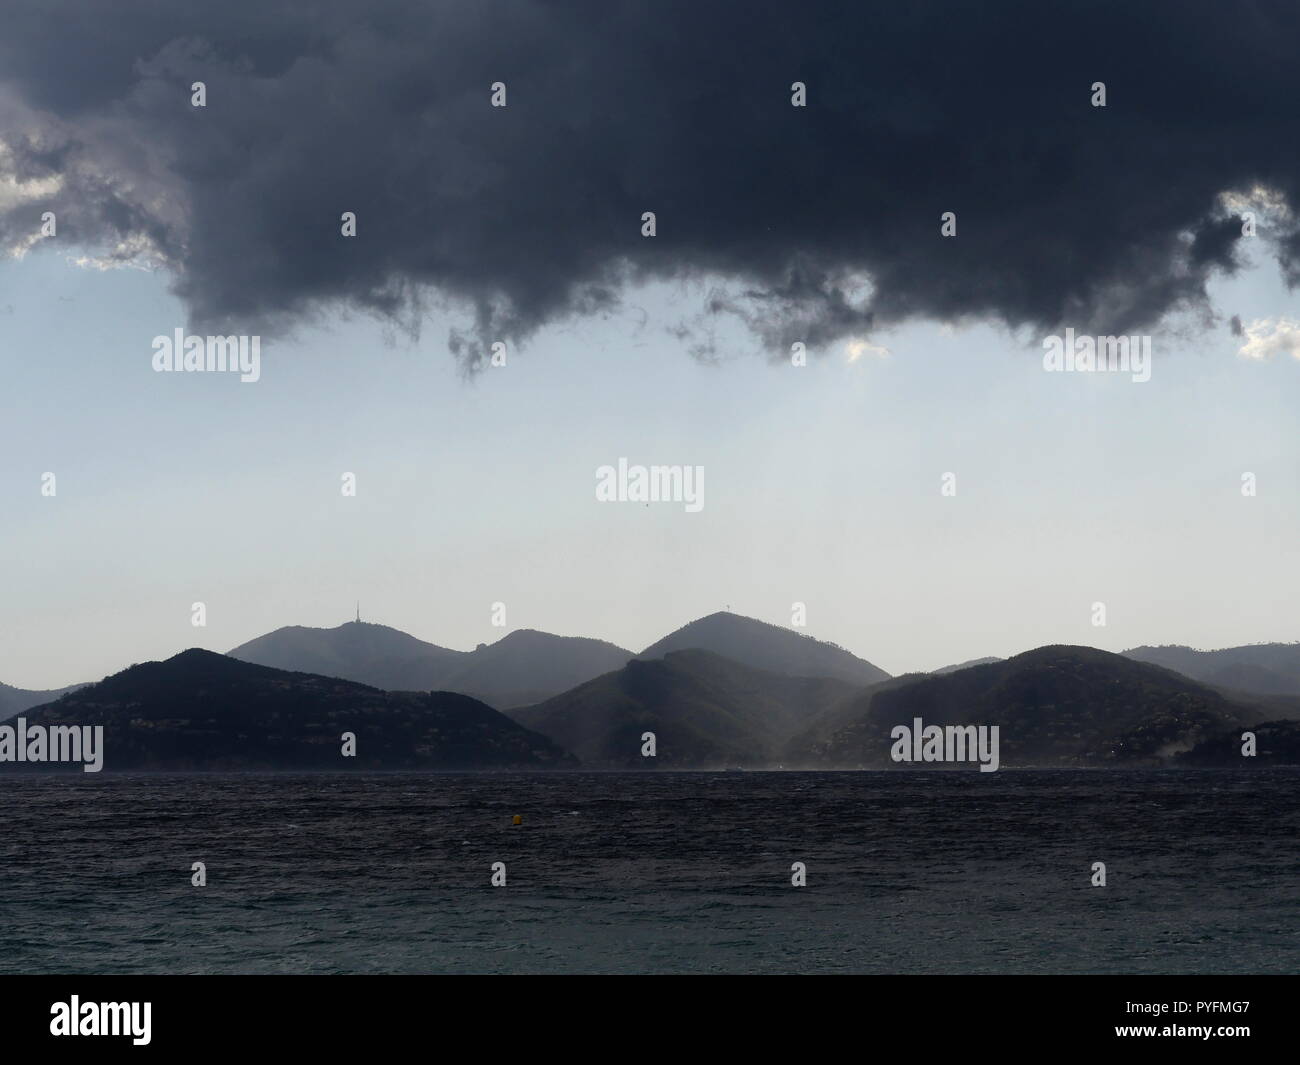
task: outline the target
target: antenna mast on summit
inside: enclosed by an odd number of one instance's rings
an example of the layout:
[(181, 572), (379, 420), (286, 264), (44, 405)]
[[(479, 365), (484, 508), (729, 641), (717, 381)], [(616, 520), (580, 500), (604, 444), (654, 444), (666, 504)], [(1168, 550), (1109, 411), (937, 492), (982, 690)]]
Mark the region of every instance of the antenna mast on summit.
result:
[(356, 617), (356, 623), (360, 623), (359, 601), (357, 602)]

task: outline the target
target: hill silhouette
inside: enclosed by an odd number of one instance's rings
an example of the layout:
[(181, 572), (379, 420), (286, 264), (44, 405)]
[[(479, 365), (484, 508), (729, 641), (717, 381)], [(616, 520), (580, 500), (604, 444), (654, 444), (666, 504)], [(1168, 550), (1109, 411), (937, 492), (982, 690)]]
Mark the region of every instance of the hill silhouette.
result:
[(484, 645), (464, 656), (442, 680), (441, 686), (456, 691), (477, 692), (506, 706), (535, 702), (570, 689), (602, 674), (621, 667), (632, 657), (630, 652), (604, 641), (581, 637), (564, 637), (528, 629), (513, 631), (495, 643)]
[(56, 700), (64, 695), (77, 690), (86, 685), (82, 684), (71, 685), (64, 688), (52, 690), (30, 690), (15, 688), (0, 682), (0, 721), (5, 721), (32, 707)]
[[(572, 758), (544, 737), (525, 729), (483, 703), (457, 693), (390, 693), (336, 678), (277, 670), (194, 648), (164, 661), (137, 665), (24, 714), (28, 725), (104, 725), (105, 769), (451, 769), (540, 768), (574, 765)], [(341, 757), (342, 734), (356, 734), (356, 758)]]
[(891, 729), (920, 717), (926, 725), (999, 725), (1002, 765), (1100, 766), (1158, 764), (1211, 736), (1259, 717), (1259, 707), (1231, 700), (1222, 693), (1168, 670), (1088, 647), (1047, 646), (1001, 661), (899, 684), (888, 684), (859, 695), (851, 707), (841, 708), (820, 735), (805, 738), (797, 754), (826, 766), (890, 766)]
[[(510, 710), (511, 717), (576, 754), (587, 766), (614, 768), (703, 768), (760, 767), (778, 765), (785, 742), (817, 712), (854, 694), (855, 686), (830, 678), (790, 677), (751, 668), (707, 651), (683, 650), (652, 660), (636, 659), (619, 669), (533, 707)], [(657, 757), (645, 758), (640, 754), (645, 731), (656, 735)]]
[(1300, 695), (1300, 643), (1266, 643), (1203, 651), (1180, 645), (1142, 646), (1122, 652), (1127, 657), (1171, 669), (1200, 682), (1236, 691), (1266, 695)]
[(687, 624), (643, 650), (637, 657), (641, 659), (660, 658), (671, 652), (692, 649), (705, 650), (752, 668), (789, 676), (825, 677), (860, 685), (874, 684), (889, 678), (888, 673), (832, 643), (817, 640), (786, 628), (728, 612), (718, 612)]

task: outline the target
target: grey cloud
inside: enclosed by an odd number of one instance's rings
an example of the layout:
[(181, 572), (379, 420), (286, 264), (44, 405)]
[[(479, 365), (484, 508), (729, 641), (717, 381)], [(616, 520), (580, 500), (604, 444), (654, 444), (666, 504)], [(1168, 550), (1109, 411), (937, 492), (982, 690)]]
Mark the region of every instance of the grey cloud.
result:
[[(1219, 196), (1263, 185), (1300, 204), (1295, 110), (1300, 74), (1290, 52), (1300, 20), (1295, 6), (1263, 2), (1224, 13), (1211, 3), (949, 5), (635, 3), (602, 5), (492, 0), (449, 6), (387, 1), (313, 6), (174, 3), (52, 4), (18, 0), (0, 42), (0, 137), (11, 150), (3, 165), (19, 183), (61, 176), (60, 192), (0, 211), (0, 240), (11, 246), (30, 237), (42, 209), (59, 211), (61, 237), (95, 247), (107, 258), (151, 257), (164, 266), (197, 325), (276, 329), (333, 307), (369, 312), (413, 333), (438, 302), (464, 311), (448, 347), (471, 369), (496, 339), (519, 345), (545, 324), (610, 311), (639, 280), (701, 278), (710, 296), (670, 328), (700, 357), (711, 357), (713, 325), (734, 318), (776, 353), (798, 338), (814, 347), (914, 318), (991, 320), (1048, 330), (1064, 323), (1112, 334), (1150, 325), (1174, 309), (1204, 307), (1209, 277), (1237, 270), (1240, 227)], [(1289, 277), (1300, 277), (1300, 233), (1279, 217), (1260, 227)], [(189, 85), (206, 81), (210, 106), (190, 108)], [(507, 82), (509, 107), (489, 107), (489, 85)], [(359, 237), (340, 236), (339, 214), (357, 212)], [(809, 107), (790, 107), (790, 84), (807, 82)], [(941, 212), (957, 212), (957, 238), (939, 236)], [(640, 237), (640, 214), (656, 211), (659, 236)], [(1108, 107), (1090, 107), (1090, 85), (1107, 82)]]

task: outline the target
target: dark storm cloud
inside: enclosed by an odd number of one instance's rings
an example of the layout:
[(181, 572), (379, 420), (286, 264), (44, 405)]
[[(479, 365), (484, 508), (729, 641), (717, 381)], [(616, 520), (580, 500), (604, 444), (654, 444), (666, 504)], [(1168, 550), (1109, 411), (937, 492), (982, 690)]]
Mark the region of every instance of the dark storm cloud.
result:
[[(812, 347), (914, 317), (949, 320), (977, 317), (1045, 329), (1067, 324), (1113, 334), (1152, 324), (1171, 309), (1203, 307), (1207, 278), (1238, 268), (1241, 203), (1220, 197), (1261, 187), (1300, 203), (1300, 70), (1292, 54), (1300, 13), (1293, 4), (1040, 4), (581, 3), (154, 4), (11, 3), (0, 48), (0, 165), (25, 193), (0, 192), (0, 235), (9, 246), (30, 239), (45, 208), (58, 211), (61, 238), (96, 246), (109, 259), (151, 258), (168, 268), (197, 325), (236, 328), (289, 322), (331, 306), (366, 309), (415, 330), (428, 305), (444, 300), (468, 312), (449, 344), (471, 366), (493, 340), (524, 341), (542, 324), (614, 308), (629, 285), (647, 279), (707, 278), (710, 296), (672, 328), (697, 355), (710, 355), (712, 324), (738, 317), (773, 351), (801, 339)], [(1300, 240), (1285, 212), (1261, 216), (1260, 231), (1291, 277), (1300, 277)], [(62, 188), (33, 199), (31, 183), (58, 174)], [(358, 213), (358, 238), (339, 235), (340, 213)], [(489, 107), (489, 85), (507, 83), (508, 108)], [(191, 108), (189, 85), (207, 82), (208, 108)], [(790, 106), (791, 82), (807, 83), (808, 107)], [(641, 237), (641, 212), (657, 212), (658, 236)], [(957, 213), (957, 238), (940, 237), (942, 212)], [(1092, 82), (1105, 81), (1108, 107), (1091, 107)]]

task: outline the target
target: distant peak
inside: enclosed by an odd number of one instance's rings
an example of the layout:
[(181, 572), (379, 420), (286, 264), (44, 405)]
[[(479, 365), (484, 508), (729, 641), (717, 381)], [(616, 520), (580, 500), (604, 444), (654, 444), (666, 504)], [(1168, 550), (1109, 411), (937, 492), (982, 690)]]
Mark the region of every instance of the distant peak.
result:
[(165, 660), (170, 663), (176, 663), (180, 664), (192, 662), (211, 660), (228, 660), (224, 655), (201, 648), (189, 648)]

